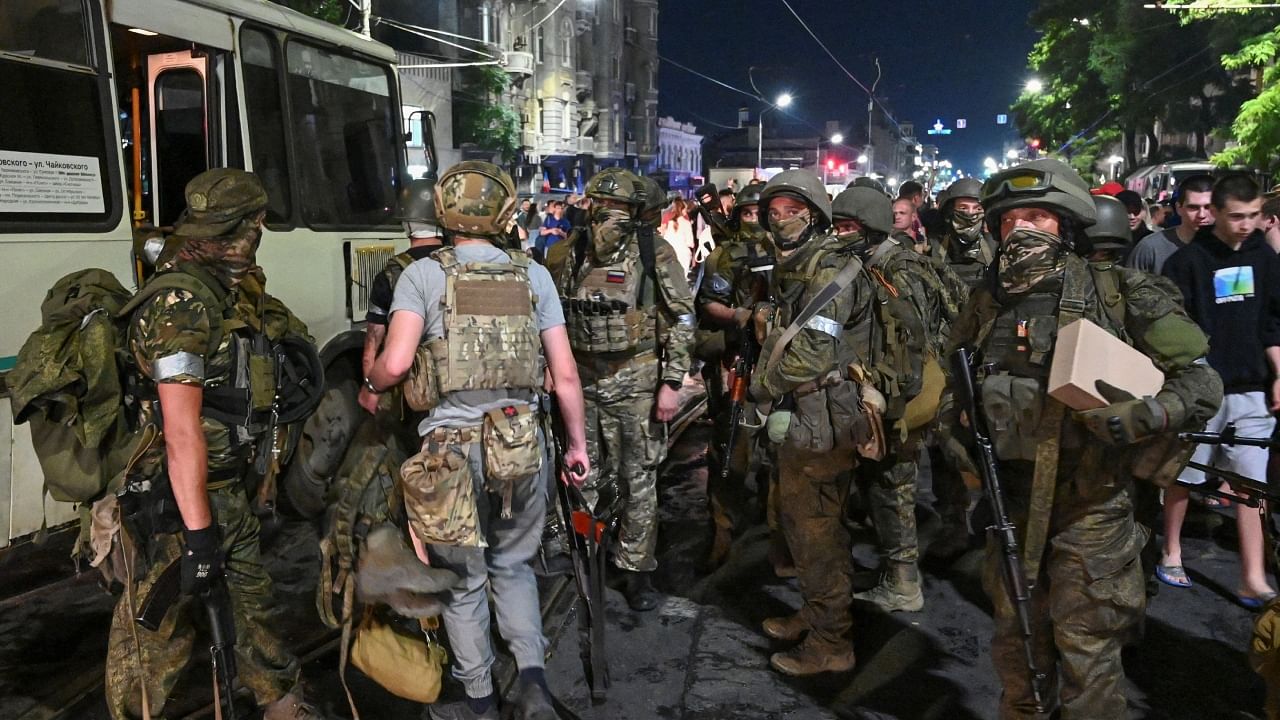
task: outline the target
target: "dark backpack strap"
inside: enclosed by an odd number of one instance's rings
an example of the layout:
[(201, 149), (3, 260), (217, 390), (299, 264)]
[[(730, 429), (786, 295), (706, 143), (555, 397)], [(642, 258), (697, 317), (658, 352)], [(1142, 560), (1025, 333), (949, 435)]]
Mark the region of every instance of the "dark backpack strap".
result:
[(831, 281), (816, 294), (786, 328), (773, 347), (765, 366), (770, 369), (776, 365), (789, 345), (804, 327), (819, 311), (842, 291), (850, 286), (862, 269), (862, 264), (856, 257), (850, 256), (847, 263)]
[(642, 273), (637, 290), (637, 303), (644, 303), (649, 283), (657, 284), (656, 273), (656, 265), (655, 236), (654, 227), (648, 223), (639, 227), (637, 231), (637, 238), (639, 250), (639, 255), (642, 267)]

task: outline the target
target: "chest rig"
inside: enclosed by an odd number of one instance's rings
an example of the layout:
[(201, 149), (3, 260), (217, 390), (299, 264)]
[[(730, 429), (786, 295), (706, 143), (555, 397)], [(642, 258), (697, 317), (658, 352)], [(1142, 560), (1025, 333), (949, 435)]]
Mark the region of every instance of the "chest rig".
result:
[(646, 278), (636, 242), (631, 241), (621, 260), (614, 264), (597, 266), (590, 256), (586, 257), (572, 279), (572, 284), (562, 301), (570, 343), (575, 352), (590, 353), (638, 353), (656, 348), (655, 285)]
[[(510, 388), (539, 388), (543, 381), (543, 367), (535, 309), (536, 299), (528, 275), (529, 260), (523, 253), (508, 251), (510, 263), (460, 263), (453, 248), (443, 248), (434, 255), (445, 274), (444, 315), (444, 336), (427, 342), (436, 392), (441, 396), (464, 390), (494, 390)], [(423, 368), (415, 367), (415, 376), (428, 371)]]
[(990, 242), (984, 234), (968, 247), (964, 246), (953, 236), (947, 238), (944, 260), (960, 280), (971, 289), (976, 288), (984, 282), (988, 268), (993, 261), (993, 253), (990, 247)]

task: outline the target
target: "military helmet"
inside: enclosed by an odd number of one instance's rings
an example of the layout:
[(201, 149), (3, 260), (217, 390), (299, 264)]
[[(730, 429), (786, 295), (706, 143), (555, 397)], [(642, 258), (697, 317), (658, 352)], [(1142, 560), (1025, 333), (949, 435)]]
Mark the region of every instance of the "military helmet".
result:
[(1085, 230), (1086, 234), (1093, 242), (1094, 247), (1101, 249), (1128, 248), (1132, 241), (1132, 234), (1129, 224), (1129, 218), (1127, 209), (1123, 202), (1111, 196), (1099, 195), (1093, 197), (1096, 210), (1097, 222)]
[(889, 235), (893, 230), (893, 220), (892, 203), (885, 194), (870, 187), (862, 186), (848, 188), (837, 195), (832, 203), (833, 223), (845, 219), (854, 219), (865, 228)]
[(782, 172), (776, 175), (766, 183), (760, 195), (759, 202), (760, 225), (769, 231), (768, 206), (773, 198), (785, 195), (805, 202), (819, 216), (813, 219), (816, 227), (823, 228), (831, 224), (831, 202), (820, 179), (810, 171), (796, 169)]
[(637, 175), (622, 167), (609, 167), (600, 171), (590, 178), (585, 187), (585, 194), (594, 199), (605, 199), (619, 201), (638, 209), (644, 205), (646, 199), (642, 181)]
[(209, 238), (222, 236), (232, 231), (244, 218), (265, 208), (268, 202), (267, 193), (259, 178), (253, 173), (234, 168), (216, 168), (200, 173), (189, 181), (185, 188), (186, 208), (176, 223), (175, 232), (187, 237)]
[(428, 179), (418, 179), (407, 182), (401, 189), (397, 202), (397, 208), (396, 219), (405, 222), (421, 223), (434, 225), (439, 223), (435, 205), (435, 181)]
[(857, 187), (870, 188), (878, 191), (888, 197), (889, 193), (883, 184), (877, 180), (868, 176), (861, 176), (848, 183), (846, 189)]
[(1001, 216), (1008, 210), (1024, 207), (1042, 207), (1054, 210), (1075, 221), (1082, 228), (1096, 223), (1096, 210), (1088, 186), (1074, 170), (1060, 161), (1046, 158), (1030, 161), (995, 174), (984, 183), (979, 199), (983, 206), (988, 227), (994, 236), (999, 237), (999, 224)]
[(767, 184), (762, 181), (754, 180), (745, 185), (737, 194), (735, 198), (735, 208), (747, 205), (759, 204), (762, 193)]
[(666, 193), (655, 179), (647, 176), (641, 176), (639, 181), (644, 193), (644, 202), (640, 209), (638, 220), (655, 225), (661, 221), (661, 213), (666, 205)]
[(939, 209), (944, 213), (948, 211), (949, 204), (960, 198), (972, 198), (977, 201), (981, 197), (983, 184), (980, 180), (970, 177), (966, 177), (955, 181), (939, 194), (937, 201)]
[(315, 345), (303, 338), (295, 335), (286, 335), (277, 342), (274, 347), (280, 379), (277, 390), (277, 419), (280, 424), (288, 424), (304, 420), (311, 415), (318, 406), (325, 393), (324, 367)]
[(508, 223), (516, 208), (516, 191), (511, 178), (495, 164), (481, 161), (466, 161), (452, 166), (441, 175), (435, 187), (435, 210), (440, 223), (445, 229), (468, 236), (499, 237), (505, 234)]

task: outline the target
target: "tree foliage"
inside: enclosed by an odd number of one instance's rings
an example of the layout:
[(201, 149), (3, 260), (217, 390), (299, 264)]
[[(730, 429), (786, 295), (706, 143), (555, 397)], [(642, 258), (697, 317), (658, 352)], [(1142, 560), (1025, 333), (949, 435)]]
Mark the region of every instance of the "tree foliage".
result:
[[(1015, 123), (1026, 136), (1040, 137), (1045, 148), (1060, 150), (1080, 170), (1090, 172), (1103, 153), (1109, 153), (1116, 140), (1121, 141), (1128, 169), (1137, 167), (1137, 138), (1146, 136), (1151, 160), (1205, 154), (1206, 140), (1212, 135), (1225, 133), (1252, 91), (1222, 56), (1221, 45), (1231, 42), (1232, 34), (1206, 18), (1188, 22), (1170, 13), (1150, 10), (1131, 0), (1041, 0), (1030, 20), (1043, 34), (1027, 58), (1030, 69), (1043, 81), (1043, 93), (1024, 93), (1014, 105)], [(1193, 139), (1187, 146), (1160, 148), (1157, 122), (1163, 130), (1184, 133)]]
[(521, 117), (513, 106), (502, 101), (509, 85), (509, 77), (501, 67), (489, 65), (464, 68), (460, 73), (460, 92), (454, 93), (455, 137), (458, 142), (471, 143), (499, 154), (504, 162), (509, 163), (514, 161), (521, 146)]

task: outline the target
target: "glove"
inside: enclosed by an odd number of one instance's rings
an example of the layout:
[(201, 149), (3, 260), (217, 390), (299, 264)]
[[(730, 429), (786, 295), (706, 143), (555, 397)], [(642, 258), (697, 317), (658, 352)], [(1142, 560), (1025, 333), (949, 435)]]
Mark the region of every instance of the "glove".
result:
[(772, 324), (776, 309), (771, 303), (765, 302), (759, 302), (752, 308), (752, 321), (757, 343), (763, 345), (772, 330)]
[(1083, 424), (1097, 437), (1109, 444), (1117, 446), (1129, 445), (1150, 436), (1167, 430), (1168, 416), (1163, 406), (1153, 396), (1137, 399), (1130, 393), (1100, 380), (1095, 383), (1099, 392), (1110, 404), (1105, 407), (1076, 413), (1076, 419)]
[(224, 568), (224, 554), (221, 544), (221, 537), (219, 527), (215, 524), (201, 530), (183, 530), (184, 548), (181, 557), (180, 587), (183, 594), (189, 596), (206, 595), (223, 576)]
[(739, 307), (734, 310), (733, 323), (739, 328), (744, 328), (752, 318), (753, 312), (751, 308), (747, 307)]
[(785, 440), (792, 419), (793, 413), (787, 410), (776, 410), (770, 414), (765, 422), (766, 433), (770, 441), (776, 444), (781, 444)]

